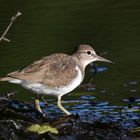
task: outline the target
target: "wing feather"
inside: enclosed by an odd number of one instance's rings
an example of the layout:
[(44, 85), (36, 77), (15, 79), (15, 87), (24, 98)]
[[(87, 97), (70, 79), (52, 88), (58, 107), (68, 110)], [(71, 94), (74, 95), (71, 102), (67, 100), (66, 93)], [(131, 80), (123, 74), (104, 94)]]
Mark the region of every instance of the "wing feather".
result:
[(8, 76), (9, 76), (23, 80), (25, 80), (33, 82), (39, 82), (44, 84), (47, 86), (52, 87), (65, 86), (63, 85), (68, 84), (72, 81), (70, 80), (73, 79), (76, 77), (77, 73), (76, 67), (76, 63), (72, 58), (71, 56), (64, 54), (54, 54), (43, 58), (39, 60), (34, 62), (26, 67), (24, 69), (13, 72), (8, 74)]

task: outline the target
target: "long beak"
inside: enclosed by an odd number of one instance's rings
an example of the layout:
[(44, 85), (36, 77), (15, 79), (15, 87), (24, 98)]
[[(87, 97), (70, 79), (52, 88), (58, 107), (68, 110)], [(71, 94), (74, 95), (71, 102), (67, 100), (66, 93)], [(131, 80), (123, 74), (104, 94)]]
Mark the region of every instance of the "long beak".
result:
[(106, 59), (102, 57), (97, 55), (96, 57), (96, 61), (100, 61), (104, 62), (113, 63), (111, 61)]

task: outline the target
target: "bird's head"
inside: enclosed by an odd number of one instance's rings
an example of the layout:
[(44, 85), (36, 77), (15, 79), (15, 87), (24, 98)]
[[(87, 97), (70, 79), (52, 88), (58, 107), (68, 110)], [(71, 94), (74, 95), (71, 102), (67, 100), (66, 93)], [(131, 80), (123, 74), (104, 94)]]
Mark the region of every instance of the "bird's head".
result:
[(104, 58), (96, 54), (96, 53), (92, 47), (88, 45), (80, 45), (77, 50), (74, 54), (75, 55), (79, 58), (80, 61), (83, 65), (85, 67), (89, 64), (95, 61), (99, 61), (112, 63), (111, 62), (111, 61)]

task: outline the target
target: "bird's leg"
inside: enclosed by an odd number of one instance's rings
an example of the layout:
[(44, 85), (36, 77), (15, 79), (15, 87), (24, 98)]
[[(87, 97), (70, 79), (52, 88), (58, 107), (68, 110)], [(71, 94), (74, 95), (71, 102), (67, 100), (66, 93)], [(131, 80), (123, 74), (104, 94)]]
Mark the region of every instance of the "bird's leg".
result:
[(58, 96), (57, 106), (58, 106), (65, 114), (70, 115), (72, 114), (69, 112), (62, 106), (61, 101), (61, 96)]
[(48, 102), (44, 99), (44, 96), (42, 96), (42, 99), (46, 106), (48, 106)]
[(39, 95), (37, 93), (37, 96), (35, 100), (34, 99), (35, 107), (41, 114), (43, 113), (40, 106), (39, 101), (40, 103), (39, 99)]
[(43, 113), (39, 104), (39, 100), (37, 99), (35, 99), (35, 108), (41, 113)]

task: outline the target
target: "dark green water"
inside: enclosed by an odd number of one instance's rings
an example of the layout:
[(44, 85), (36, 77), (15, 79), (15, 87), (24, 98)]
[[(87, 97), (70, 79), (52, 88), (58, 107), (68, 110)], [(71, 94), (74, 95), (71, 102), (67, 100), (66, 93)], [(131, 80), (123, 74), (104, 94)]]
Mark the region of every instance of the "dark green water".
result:
[[(82, 95), (90, 95), (95, 96), (99, 100), (108, 101), (115, 105), (118, 104), (123, 104), (123, 99), (129, 97), (140, 97), (140, 86), (139, 82), (140, 78), (140, 1), (136, 0), (106, 0), (102, 1), (98, 0), (75, 0), (77, 1), (63, 0), (59, 1), (55, 0), (29, 0), (20, 1), (16, 0), (11, 1), (9, 0), (0, 0), (0, 34), (2, 34), (9, 23), (9, 19), (19, 10), (24, 14), (18, 18), (6, 36), (12, 41), (10, 43), (4, 42), (0, 42), (0, 78), (8, 73), (23, 67), (35, 60), (52, 53), (60, 52), (71, 53), (75, 47), (76, 47), (80, 44), (89, 44), (94, 47), (98, 54), (106, 52), (105, 57), (113, 61), (115, 64), (108, 64), (96, 62), (99, 66), (106, 66), (110, 69), (96, 75), (94, 82), (97, 90), (90, 92), (83, 92), (85, 91), (78, 92), (74, 91), (69, 95), (62, 99), (75, 99)], [(30, 91), (24, 89), (18, 85), (11, 84), (6, 82), (0, 82), (0, 93), (3, 93), (12, 90), (20, 91), (15, 96), (21, 100), (30, 100), (32, 95)], [(104, 93), (101, 91), (107, 91)]]

